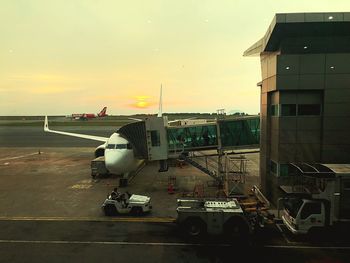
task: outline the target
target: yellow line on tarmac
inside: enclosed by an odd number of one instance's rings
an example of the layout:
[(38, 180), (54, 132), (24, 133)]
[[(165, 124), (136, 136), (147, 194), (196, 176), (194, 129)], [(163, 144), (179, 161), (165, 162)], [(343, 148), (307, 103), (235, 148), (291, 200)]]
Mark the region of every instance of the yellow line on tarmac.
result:
[[(0, 161), (4, 161), (18, 159), (23, 158), (34, 155), (38, 155), (40, 153), (38, 152), (33, 152), (35, 153), (31, 153), (19, 156), (12, 157), (8, 157), (0, 159)], [(41, 153), (43, 153), (42, 151)]]
[(175, 218), (167, 217), (104, 217), (50, 217), (18, 217), (4, 216), (0, 216), (0, 221), (86, 221), (109, 222), (135, 222), (158, 223), (171, 223), (175, 222)]

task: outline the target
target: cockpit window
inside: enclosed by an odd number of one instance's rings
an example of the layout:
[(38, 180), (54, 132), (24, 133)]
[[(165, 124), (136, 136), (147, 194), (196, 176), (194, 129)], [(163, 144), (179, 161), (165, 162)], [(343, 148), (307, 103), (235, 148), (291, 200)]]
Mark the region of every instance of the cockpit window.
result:
[(107, 149), (132, 149), (131, 144), (127, 143), (129, 144), (108, 144), (106, 148)]

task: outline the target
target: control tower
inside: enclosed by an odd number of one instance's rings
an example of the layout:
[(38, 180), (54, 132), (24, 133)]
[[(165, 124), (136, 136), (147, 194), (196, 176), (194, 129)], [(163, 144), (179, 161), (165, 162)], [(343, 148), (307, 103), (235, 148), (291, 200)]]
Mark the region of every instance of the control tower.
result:
[(260, 56), (262, 80), (258, 85), (261, 90), (261, 101), (260, 126), (261, 130), (260, 149), (260, 167), (261, 185), (263, 192), (274, 202), (282, 195), (278, 186), (287, 184), (293, 177), (290, 162), (307, 163), (350, 163), (350, 17), (350, 13), (290, 13), (288, 14), (276, 14), (267, 30), (265, 36), (244, 52), (244, 56)]

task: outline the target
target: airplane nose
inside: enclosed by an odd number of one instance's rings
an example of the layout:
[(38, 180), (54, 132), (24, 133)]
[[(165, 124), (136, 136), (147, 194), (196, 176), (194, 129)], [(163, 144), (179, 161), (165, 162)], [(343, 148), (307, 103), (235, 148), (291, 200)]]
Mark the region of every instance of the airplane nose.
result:
[(115, 153), (113, 153), (105, 151), (105, 163), (106, 167), (109, 172), (114, 173), (116, 172), (116, 169), (115, 169), (118, 157)]
[(105, 151), (105, 163), (107, 170), (111, 173), (117, 174), (121, 174), (124, 173), (123, 162), (122, 160), (123, 158), (122, 154), (117, 151), (113, 150), (109, 150), (111, 151)]

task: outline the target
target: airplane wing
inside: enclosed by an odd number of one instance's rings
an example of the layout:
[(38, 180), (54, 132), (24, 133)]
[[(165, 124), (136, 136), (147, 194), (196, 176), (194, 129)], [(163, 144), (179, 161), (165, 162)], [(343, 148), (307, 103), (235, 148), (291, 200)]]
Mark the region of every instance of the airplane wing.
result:
[(67, 132), (59, 131), (50, 130), (48, 126), (48, 120), (47, 116), (45, 116), (44, 129), (45, 132), (55, 133), (58, 134), (70, 136), (87, 139), (104, 142), (108, 142), (106, 141), (110, 138), (106, 137), (97, 136), (81, 134)]

